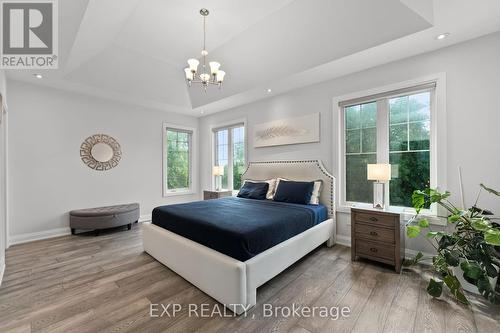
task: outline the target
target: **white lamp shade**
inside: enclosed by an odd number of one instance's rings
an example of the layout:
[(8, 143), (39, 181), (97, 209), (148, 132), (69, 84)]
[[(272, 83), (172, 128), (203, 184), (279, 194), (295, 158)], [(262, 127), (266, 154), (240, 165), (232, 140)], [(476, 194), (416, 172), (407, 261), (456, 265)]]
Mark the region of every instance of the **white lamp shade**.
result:
[(383, 181), (387, 181), (391, 180), (391, 165), (389, 164), (368, 164), (367, 167), (367, 179), (370, 180)]
[(224, 174), (224, 166), (214, 166), (213, 169), (213, 175), (216, 176), (223, 176)]
[(199, 66), (199, 61), (197, 59), (191, 58), (193, 59), (189, 59), (187, 62), (189, 65), (190, 70), (196, 72), (197, 72), (198, 64)]
[(214, 62), (209, 62), (209, 64), (212, 76), (213, 75), (218, 73), (216, 72), (218, 72), (221, 65), (220, 63), (213, 61)]
[(185, 71), (186, 79), (189, 80), (193, 80), (193, 74), (190, 68), (185, 68), (184, 71)]
[(224, 71), (220, 70), (217, 73), (216, 77), (216, 81), (218, 82), (222, 82), (224, 79), (226, 73)]

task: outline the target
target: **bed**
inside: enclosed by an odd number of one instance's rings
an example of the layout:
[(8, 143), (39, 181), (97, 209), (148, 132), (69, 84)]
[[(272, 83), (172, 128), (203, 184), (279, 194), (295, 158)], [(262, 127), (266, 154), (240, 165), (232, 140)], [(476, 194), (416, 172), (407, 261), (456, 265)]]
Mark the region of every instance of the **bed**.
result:
[(334, 198), (335, 179), (317, 159), (306, 161), (289, 161), (255, 162), (250, 163), (242, 177), (245, 180), (262, 180), (280, 177), (300, 181), (321, 180), (320, 205), (302, 205), (270, 201), (238, 198), (228, 198), (159, 207), (153, 211), (152, 222), (143, 224), (143, 240), (144, 250), (156, 259), (237, 314), (241, 314), (256, 304), (256, 292), (258, 287), (262, 285), (318, 246), (326, 242), (328, 246), (334, 246), (336, 228)]

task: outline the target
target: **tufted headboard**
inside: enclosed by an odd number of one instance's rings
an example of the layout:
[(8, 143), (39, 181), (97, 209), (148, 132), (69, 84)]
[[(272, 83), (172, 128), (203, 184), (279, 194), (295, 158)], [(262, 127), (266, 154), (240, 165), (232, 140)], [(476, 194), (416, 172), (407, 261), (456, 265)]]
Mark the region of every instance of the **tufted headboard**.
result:
[(320, 160), (292, 160), (288, 161), (277, 161), (255, 162), (250, 162), (242, 176), (243, 180), (247, 179), (252, 180), (264, 180), (279, 177), (299, 181), (306, 181), (321, 180), (323, 182), (320, 195), (320, 203), (328, 207), (330, 217), (335, 217), (335, 205), (334, 201), (335, 177), (327, 171)]

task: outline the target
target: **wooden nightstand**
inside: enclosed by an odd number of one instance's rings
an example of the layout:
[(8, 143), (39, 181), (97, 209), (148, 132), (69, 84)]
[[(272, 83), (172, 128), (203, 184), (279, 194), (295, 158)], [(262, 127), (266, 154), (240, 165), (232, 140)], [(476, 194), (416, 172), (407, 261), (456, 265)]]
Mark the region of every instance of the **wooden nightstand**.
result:
[(203, 199), (205, 200), (218, 199), (220, 198), (232, 196), (232, 191), (230, 190), (223, 190), (219, 191), (213, 190), (204, 190), (203, 193)]
[(351, 252), (352, 260), (355, 261), (357, 257), (361, 257), (395, 266), (395, 271), (399, 273), (405, 253), (405, 242), (404, 225), (401, 225), (400, 218), (400, 214), (388, 211), (352, 208), (351, 211)]

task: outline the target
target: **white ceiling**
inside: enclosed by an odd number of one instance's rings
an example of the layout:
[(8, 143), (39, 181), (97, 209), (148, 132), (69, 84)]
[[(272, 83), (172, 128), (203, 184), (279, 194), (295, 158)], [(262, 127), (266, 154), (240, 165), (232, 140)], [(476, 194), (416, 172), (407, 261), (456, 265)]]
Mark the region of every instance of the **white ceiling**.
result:
[[(7, 71), (11, 78), (164, 110), (199, 116), (268, 97), (267, 89), (272, 88), (274, 94), (330, 79), (402, 58), (429, 51), (500, 30), (500, 0), (471, 1), (467, 0), (264, 0), (119, 0), (59, 0), (60, 66), (58, 70), (39, 71), (45, 76), (42, 80), (35, 79), (30, 71)], [(207, 22), (207, 46), (209, 58), (221, 62), (227, 76), (222, 90), (211, 89), (206, 94), (198, 87), (186, 88), (183, 71), (186, 59), (199, 56), (202, 43), (202, 20), (198, 12), (203, 6), (211, 10)], [(447, 40), (437, 41), (434, 36), (443, 32), (453, 33)]]

